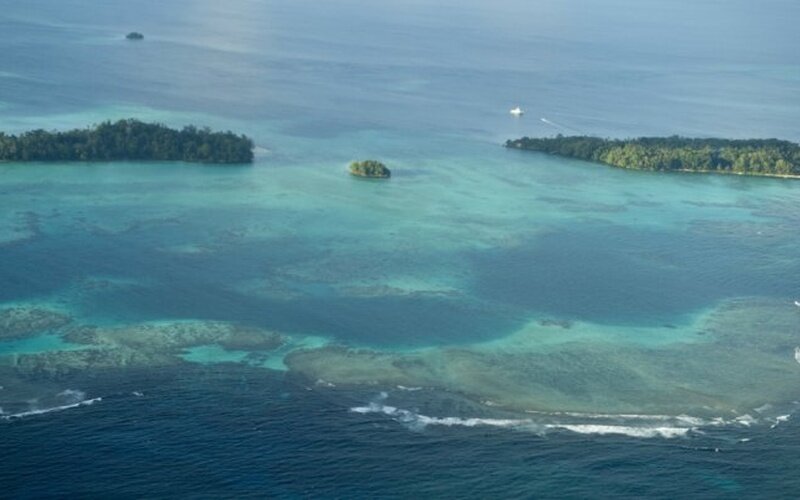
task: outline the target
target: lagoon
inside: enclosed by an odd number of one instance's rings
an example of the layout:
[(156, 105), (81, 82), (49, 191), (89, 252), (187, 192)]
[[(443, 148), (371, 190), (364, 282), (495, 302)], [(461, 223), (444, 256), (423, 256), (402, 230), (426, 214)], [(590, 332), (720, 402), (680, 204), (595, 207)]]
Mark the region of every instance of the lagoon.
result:
[[(11, 422), (4, 464), (36, 455), (24, 443), (48, 443), (64, 427), (79, 436), (96, 435), (86, 450), (129, 448), (136, 456), (186, 454), (205, 430), (200, 462), (208, 478), (178, 482), (176, 492), (229, 491), (231, 477), (241, 490), (303, 496), (302, 483), (332, 496), (413, 491), (392, 462), (422, 473), (452, 454), (528, 457), (530, 468), (486, 460), (499, 479), (484, 486), (513, 496), (526, 492), (551, 453), (564, 453), (571, 472), (554, 473), (549, 491), (610, 491), (630, 491), (631, 479), (605, 477), (607, 457), (623, 456), (637, 464), (679, 453), (686, 468), (708, 474), (685, 479), (695, 492), (756, 491), (760, 471), (727, 473), (724, 465), (697, 457), (691, 449), (728, 448), (732, 464), (753, 439), (797, 441), (792, 418), (800, 369), (793, 356), (798, 334), (800, 192), (792, 181), (619, 171), (501, 147), (506, 138), (573, 132), (615, 137), (658, 135), (795, 138), (800, 112), (794, 30), (778, 29), (800, 16), (795, 4), (776, 0), (756, 15), (746, 2), (730, 2), (722, 24), (714, 3), (689, 4), (651, 0), (643, 3), (503, 2), (490, 10), (480, 1), (453, 4), (350, 2), (312, 9), (305, 3), (238, 1), (223, 5), (196, 0), (93, 7), (89, 17), (82, 2), (41, 0), (5, 8), (0, 40), (17, 51), (0, 55), (3, 130), (70, 128), (133, 116), (178, 127), (192, 123), (245, 133), (257, 142), (252, 166), (122, 163), (0, 165), (0, 308), (26, 306), (69, 312), (72, 322), (51, 333), (75, 339), (74, 327), (93, 328), (77, 336), (100, 353), (94, 359), (73, 354), (61, 378), (42, 377), (2, 364), (4, 413), (30, 412), (32, 406), (65, 406), (58, 395), (70, 388), (102, 402)], [(289, 340), (281, 349), (244, 354), (209, 341), (175, 341), (176, 326), (186, 323), (278, 333)], [(347, 164), (357, 158), (379, 158), (393, 168), (390, 183), (361, 182), (347, 175)], [(51, 491), (79, 494), (69, 477), (87, 478), (94, 469), (66, 465), (52, 476)], [(342, 471), (349, 466), (374, 466), (379, 479), (373, 491)], [(666, 494), (675, 482), (669, 478), (632, 487), (643, 493)], [(472, 477), (482, 464), (466, 461), (448, 468), (455, 478)], [(397, 447), (385, 463), (367, 458), (381, 442)], [(153, 493), (116, 469), (129, 495)], [(792, 465), (792, 450), (765, 455), (778, 468)], [(146, 331), (153, 341), (144, 348), (122, 334)], [(588, 463), (577, 459), (584, 437), (594, 443)], [(130, 45), (118, 35), (136, 29), (148, 36)], [(137, 470), (157, 484), (161, 475), (143, 461)], [(178, 413), (186, 434), (163, 420), (172, 411)], [(506, 111), (516, 104), (529, 111), (517, 120)], [(303, 467), (296, 449), (316, 450)], [(14, 492), (32, 491), (19, 479), (9, 482)], [(127, 423), (133, 414), (142, 423), (141, 434)], [(401, 451), (405, 445), (419, 451), (412, 460)], [(469, 483), (438, 479), (456, 490)]]

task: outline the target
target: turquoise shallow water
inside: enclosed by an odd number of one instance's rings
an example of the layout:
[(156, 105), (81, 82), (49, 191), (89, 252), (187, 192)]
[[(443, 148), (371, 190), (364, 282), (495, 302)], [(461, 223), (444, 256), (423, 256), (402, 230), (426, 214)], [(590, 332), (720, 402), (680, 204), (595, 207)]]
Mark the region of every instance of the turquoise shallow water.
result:
[(83, 346), (68, 343), (63, 341), (61, 337), (57, 335), (42, 335), (36, 337), (24, 339), (0, 342), (0, 353), (4, 354), (22, 354), (37, 353), (58, 350), (67, 350), (79, 348)]
[[(173, 404), (218, 423), (230, 419), (257, 432), (246, 439), (274, 443), (276, 461), (307, 445), (280, 434), (279, 428), (304, 429), (319, 460), (336, 456), (380, 470), (383, 488), (410, 493), (390, 470), (419, 439), (439, 450), (424, 452), (412, 468), (420, 471), (450, 453), (513, 449), (516, 436), (547, 441), (544, 456), (528, 456), (530, 468), (496, 464), (503, 477), (517, 477), (507, 495), (527, 492), (525, 479), (554, 452), (580, 477), (615, 469), (602, 455), (617, 452), (628, 441), (597, 442), (594, 465), (577, 459), (585, 439), (680, 437), (680, 443), (626, 452), (627, 465), (688, 448), (708, 450), (769, 434), (770, 426), (782, 430), (798, 396), (798, 333), (800, 192), (796, 181), (624, 171), (500, 148), (512, 136), (578, 132), (612, 136), (648, 134), (783, 138), (795, 140), (800, 117), (795, 30), (781, 29), (800, 15), (794, 3), (775, 1), (757, 13), (744, 1), (727, 4), (723, 23), (715, 3), (609, 2), (602, 8), (579, 2), (502, 2), (489, 10), (481, 1), (452, 4), (347, 2), (329, 6), (244, 0), (220, 5), (197, 0), (124, 6), (38, 0), (2, 10), (0, 41), (12, 49), (0, 55), (1, 129), (66, 128), (129, 116), (176, 125), (195, 123), (248, 133), (259, 147), (254, 165), (229, 167), (157, 163), (0, 165), (0, 308), (29, 306), (68, 312), (72, 323), (0, 344), (0, 355), (87, 348), (66, 358), (0, 356), (1, 416), (26, 414), (1, 431), (12, 444), (3, 463), (25, 463), (4, 472), (36, 475), (30, 440), (46, 442), (64, 417), (83, 436), (137, 411), (148, 430), (100, 433), (87, 450), (130, 441), (147, 454), (181, 454), (193, 439), (162, 440), (159, 415)], [(270, 488), (275, 495), (302, 495), (282, 478), (307, 478), (301, 467), (267, 478), (258, 471), (212, 487)], [(752, 492), (757, 481), (743, 472), (690, 480), (698, 492)], [(366, 182), (346, 175), (349, 160), (378, 157), (393, 169), (391, 182)], [(214, 426), (204, 449), (208, 461), (227, 453), (231, 469), (251, 455), (230, 445), (238, 439)], [(332, 480), (338, 472), (327, 468), (317, 484), (329, 495), (375, 492)], [(394, 447), (383, 467), (354, 458), (385, 439)], [(279, 418), (253, 421), (258, 391), (281, 408)], [(628, 478), (609, 484), (593, 475), (577, 495), (603, 484), (620, 495)], [(127, 43), (121, 35), (134, 29), (146, 33), (143, 43)], [(666, 482), (628, 492), (668, 494)], [(282, 335), (280, 347), (262, 343), (267, 331)], [(126, 495), (152, 494), (135, 480)], [(516, 104), (528, 110), (520, 120), (506, 112)], [(575, 478), (568, 474), (554, 481), (563, 487)], [(334, 447), (323, 437), (342, 432)], [(142, 401), (157, 386), (158, 400)], [(65, 461), (62, 478), (76, 470)]]

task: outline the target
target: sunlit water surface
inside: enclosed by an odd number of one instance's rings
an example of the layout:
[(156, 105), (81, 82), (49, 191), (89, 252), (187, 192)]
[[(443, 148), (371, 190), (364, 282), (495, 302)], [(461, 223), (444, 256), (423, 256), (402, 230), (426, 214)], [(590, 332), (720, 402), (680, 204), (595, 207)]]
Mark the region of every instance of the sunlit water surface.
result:
[[(563, 133), (797, 138), (800, 104), (796, 24), (800, 10), (794, 3), (623, 1), (591, 2), (335, 2), (184, 1), (89, 5), (76, 1), (36, 0), (2, 7), (0, 29), (0, 123), (5, 131), (77, 127), (130, 116), (179, 126), (191, 123), (247, 133), (258, 145), (255, 165), (231, 167), (149, 163), (0, 165), (0, 300), (6, 334), (0, 340), (0, 474), (11, 495), (225, 493), (287, 496), (413, 494), (511, 495), (782, 494), (796, 487), (798, 429), (792, 418), (800, 393), (800, 367), (793, 351), (800, 343), (800, 259), (800, 184), (795, 181), (623, 171), (499, 147), (509, 137)], [(348, 161), (378, 157), (393, 169), (388, 183), (348, 177)], [(146, 34), (141, 43), (123, 40), (131, 29)], [(507, 114), (517, 104), (528, 112), (519, 119)], [(179, 481), (159, 464), (180, 468)]]

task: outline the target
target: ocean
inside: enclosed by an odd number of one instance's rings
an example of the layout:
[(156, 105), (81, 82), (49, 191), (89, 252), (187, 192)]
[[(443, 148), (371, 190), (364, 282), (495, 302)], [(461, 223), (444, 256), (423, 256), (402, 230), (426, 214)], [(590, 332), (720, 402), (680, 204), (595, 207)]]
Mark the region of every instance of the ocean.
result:
[[(800, 347), (800, 187), (795, 180), (627, 171), (501, 147), (505, 139), (562, 133), (620, 137), (651, 135), (800, 139), (800, 61), (796, 2), (575, 0), (282, 2), (269, 0), (104, 2), (32, 0), (1, 5), (0, 29), (0, 131), (68, 129), (129, 117), (178, 127), (193, 124), (248, 134), (257, 145), (254, 165), (226, 166), (157, 163), (0, 164), (0, 497), (581, 497), (790, 497), (798, 489)], [(346, 165), (364, 158), (381, 159), (393, 172), (389, 182), (351, 178)], [(145, 34), (141, 42), (124, 39), (131, 30)]]

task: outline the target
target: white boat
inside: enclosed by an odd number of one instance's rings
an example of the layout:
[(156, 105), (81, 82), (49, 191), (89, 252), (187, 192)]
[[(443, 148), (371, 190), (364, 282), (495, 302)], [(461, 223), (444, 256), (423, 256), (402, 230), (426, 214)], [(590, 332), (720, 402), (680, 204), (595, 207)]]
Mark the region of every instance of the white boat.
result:
[(518, 105), (517, 107), (513, 108), (510, 110), (510, 114), (514, 115), (515, 116), (520, 116), (525, 113), (524, 112)]
[(800, 301), (796, 300), (795, 299), (794, 304), (799, 307), (800, 307)]
[(800, 363), (800, 347), (796, 347), (794, 353), (794, 357), (797, 362)]

